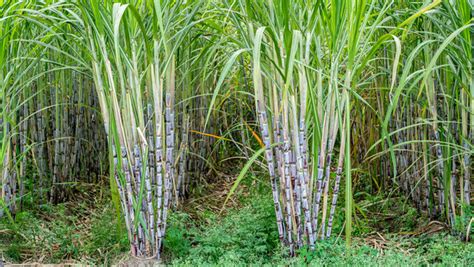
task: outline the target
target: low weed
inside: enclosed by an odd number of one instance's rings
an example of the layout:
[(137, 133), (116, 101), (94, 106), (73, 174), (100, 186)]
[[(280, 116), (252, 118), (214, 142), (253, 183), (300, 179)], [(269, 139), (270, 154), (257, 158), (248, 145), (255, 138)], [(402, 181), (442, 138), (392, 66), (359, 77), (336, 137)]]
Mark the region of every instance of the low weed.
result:
[(111, 205), (103, 203), (93, 210), (89, 210), (86, 206), (77, 203), (73, 206), (64, 204), (54, 205), (44, 205), (38, 210), (23, 211), (16, 214), (14, 224), (4, 218), (0, 221), (0, 229), (4, 229), (0, 233), (0, 252), (7, 262), (20, 262), (29, 261), (51, 263), (78, 262), (92, 264), (102, 264), (111, 262), (113, 258), (127, 251), (128, 243), (126, 232), (117, 227), (115, 211)]

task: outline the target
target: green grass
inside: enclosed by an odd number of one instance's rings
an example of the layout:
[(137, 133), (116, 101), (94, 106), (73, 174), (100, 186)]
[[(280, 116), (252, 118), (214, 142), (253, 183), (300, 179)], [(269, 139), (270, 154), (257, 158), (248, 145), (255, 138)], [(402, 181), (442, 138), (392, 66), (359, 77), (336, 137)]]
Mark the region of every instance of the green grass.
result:
[[(208, 213), (202, 218), (203, 222), (199, 227), (196, 223), (191, 223), (190, 218), (180, 213), (173, 215), (170, 223), (171, 227), (165, 243), (165, 248), (170, 251), (172, 256), (170, 262), (178, 264), (185, 263), (193, 264), (206, 263), (214, 263), (218, 264), (228, 262), (251, 262), (257, 264), (267, 263), (272, 261), (279, 249), (278, 233), (274, 222), (272, 201), (264, 201), (254, 198), (237, 210), (233, 210), (227, 214), (224, 218), (219, 219), (218, 214)], [(185, 223), (179, 222), (179, 219), (184, 219)], [(185, 247), (185, 251), (179, 250)]]
[(101, 202), (92, 212), (86, 205), (79, 203), (60, 204), (56, 206), (50, 205), (45, 205), (36, 210), (24, 211), (18, 213), (15, 219), (15, 224), (3, 219), (0, 222), (0, 229), (4, 229), (0, 234), (0, 252), (8, 262), (20, 262), (29, 261), (55, 263), (76, 262), (91, 264), (107, 264), (116, 257), (128, 251), (128, 242), (126, 232), (117, 228), (116, 216), (112, 205)]
[[(326, 265), (363, 266), (413, 266), (418, 265), (465, 266), (474, 261), (474, 243), (465, 243), (445, 232), (429, 235), (419, 234), (415, 238), (402, 233), (413, 232), (423, 226), (414, 208), (398, 197), (389, 198), (386, 202), (383, 196), (356, 195), (356, 203), (359, 210), (356, 214), (353, 245), (350, 251), (346, 250), (343, 236), (339, 236), (343, 229), (344, 209), (336, 214), (333, 238), (319, 242), (314, 252), (305, 249), (299, 250), (299, 256), (292, 259), (285, 257), (286, 250), (280, 246), (274, 216), (274, 211), (269, 188), (264, 186), (253, 177), (248, 176), (242, 181), (242, 185), (233, 197), (238, 203), (222, 216), (214, 209), (206, 208), (205, 202), (199, 204), (203, 209), (191, 207), (171, 213), (165, 242), (163, 260), (167, 264), (181, 266), (227, 266), (231, 265), (312, 266)], [(93, 207), (85, 201), (55, 205), (44, 205), (36, 209), (21, 212), (16, 216), (14, 226), (4, 217), (0, 222), (0, 253), (9, 262), (33, 261), (53, 263), (78, 262), (96, 265), (101, 264), (109, 265), (126, 258), (129, 253), (126, 232), (117, 228), (116, 215), (113, 206), (105, 201), (98, 201)], [(384, 205), (368, 205), (384, 200)], [(380, 233), (383, 239), (375, 233)]]
[[(202, 212), (199, 218), (193, 218), (187, 213), (173, 213), (170, 219), (170, 227), (165, 245), (167, 253), (166, 262), (173, 265), (198, 266), (217, 265), (221, 266), (238, 265), (307, 265), (390, 266), (421, 265), (464, 266), (474, 260), (474, 243), (462, 243), (458, 238), (443, 232), (432, 235), (420, 235), (416, 237), (410, 237), (388, 231), (414, 231), (418, 224), (407, 224), (408, 220), (414, 221), (421, 215), (413, 215), (414, 209), (406, 205), (395, 207), (390, 206), (395, 200), (383, 207), (374, 208), (367, 210), (367, 214), (377, 212), (384, 214), (397, 213), (397, 218), (390, 223), (386, 221), (381, 224), (373, 217), (361, 224), (355, 224), (354, 232), (358, 234), (350, 251), (346, 251), (343, 237), (329, 239), (318, 243), (315, 251), (301, 250), (298, 258), (291, 259), (287, 258), (278, 241), (278, 234), (274, 220), (274, 212), (269, 192), (254, 191), (248, 199), (242, 203), (242, 207), (233, 209), (223, 218), (210, 211)], [(335, 224), (335, 233), (341, 232), (341, 225), (336, 225), (342, 222), (344, 218), (340, 218)], [(380, 230), (386, 241), (374, 237), (372, 233)], [(373, 242), (383, 245), (383, 250), (376, 247)], [(345, 212), (341, 211), (336, 217), (343, 217)], [(383, 231), (384, 226), (387, 231)]]

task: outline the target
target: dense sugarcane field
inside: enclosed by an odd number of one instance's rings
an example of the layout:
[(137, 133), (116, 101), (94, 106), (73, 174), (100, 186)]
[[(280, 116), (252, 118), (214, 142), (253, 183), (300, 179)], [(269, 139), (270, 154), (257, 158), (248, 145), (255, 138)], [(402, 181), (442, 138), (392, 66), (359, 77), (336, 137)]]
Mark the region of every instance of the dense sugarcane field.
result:
[(275, 265), (279, 266), (322, 265), (391, 266), (417, 265), (466, 266), (474, 264), (474, 217), (472, 180), (474, 163), (474, 86), (473, 77), (474, 3), (469, 0), (220, 0), (0, 0), (0, 264), (68, 264), (138, 266), (166, 265), (193, 266)]

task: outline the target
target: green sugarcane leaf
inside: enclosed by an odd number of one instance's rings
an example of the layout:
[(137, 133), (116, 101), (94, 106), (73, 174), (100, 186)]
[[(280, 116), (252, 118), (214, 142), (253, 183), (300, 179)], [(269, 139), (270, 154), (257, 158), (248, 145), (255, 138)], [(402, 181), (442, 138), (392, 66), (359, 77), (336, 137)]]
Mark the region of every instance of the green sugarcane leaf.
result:
[(244, 49), (240, 49), (233, 53), (233, 54), (229, 59), (225, 65), (222, 71), (216, 86), (214, 90), (213, 94), (208, 110), (204, 125), (204, 133), (206, 128), (206, 127), (210, 118), (217, 96), (219, 93), (219, 91), (222, 86), (224, 82), (237, 57), (241, 54), (246, 51), (250, 51), (248, 49), (242, 48)]

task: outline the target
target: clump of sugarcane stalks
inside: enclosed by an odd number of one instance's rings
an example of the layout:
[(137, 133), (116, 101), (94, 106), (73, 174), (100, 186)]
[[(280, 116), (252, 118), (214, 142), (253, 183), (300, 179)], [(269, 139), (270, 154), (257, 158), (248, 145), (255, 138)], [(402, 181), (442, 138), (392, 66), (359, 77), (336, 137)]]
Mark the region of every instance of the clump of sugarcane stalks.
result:
[[(345, 46), (345, 37), (358, 38), (357, 33), (362, 29), (354, 27), (362, 17), (352, 17), (354, 11), (364, 15), (366, 5), (353, 2), (346, 7), (339, 3), (330, 6), (328, 11), (334, 18), (323, 23), (326, 14), (320, 10), (328, 7), (312, 3), (320, 9), (313, 14), (306, 14), (309, 10), (299, 9), (297, 4), (291, 6), (253, 3), (259, 7), (245, 17), (248, 24), (246, 31), (240, 31), (244, 48), (249, 42), (253, 52), (251, 56), (256, 110), (262, 138), (265, 148), (265, 156), (271, 181), (277, 224), (281, 242), (288, 247), (290, 254), (294, 255), (296, 251), (304, 247), (313, 250), (317, 245), (317, 240), (329, 238), (333, 230), (333, 224), (341, 180), (345, 176), (346, 219), (349, 220), (346, 230), (347, 237), (350, 241), (350, 225), (352, 206), (351, 194), (350, 141), (350, 97), (348, 90), (358, 81), (352, 77), (352, 69), (344, 70), (338, 63), (348, 60), (354, 61), (354, 53), (347, 53)], [(326, 43), (320, 32), (333, 31), (332, 44)], [(333, 12), (340, 12), (351, 16), (352, 20), (346, 21)], [(275, 18), (273, 26), (265, 27), (269, 22), (261, 19), (265, 17)], [(283, 18), (284, 27), (279, 29), (276, 17)], [(347, 36), (343, 26), (349, 28), (351, 35)], [(261, 26), (255, 33), (253, 23)], [(337, 162), (333, 162), (333, 155), (337, 153)], [(299, 17), (308, 18), (303, 20), (292, 20)], [(285, 12), (290, 12), (291, 16), (285, 16)], [(340, 73), (345, 73), (342, 80)], [(235, 25), (240, 23), (236, 18)]]
[[(276, 85), (262, 78), (261, 45), (265, 28), (260, 28), (256, 31), (253, 55), (253, 77), (255, 89), (255, 103), (263, 142), (265, 146), (265, 156), (270, 177), (280, 240), (287, 245), (291, 254), (305, 245), (314, 250), (317, 239), (325, 239), (331, 235), (332, 227), (344, 161), (344, 133), (340, 131), (339, 119), (341, 114), (337, 110), (343, 110), (343, 106), (336, 107), (336, 88), (328, 94), (325, 111), (321, 113), (322, 119), (322, 134), (320, 148), (316, 148), (319, 154), (317, 160), (311, 155), (312, 151), (308, 146), (308, 134), (306, 117), (308, 88), (307, 69), (302, 65), (294, 68), (295, 76), (291, 73), (286, 83), (283, 77), (275, 77)], [(290, 64), (297, 64), (293, 61), (307, 62), (308, 58), (302, 48), (305, 42), (300, 32), (294, 30), (292, 44), (289, 55)], [(329, 202), (331, 185), (330, 181), (333, 150), (339, 133), (342, 133), (339, 157), (331, 202)], [(298, 54), (301, 58), (295, 58)]]
[[(176, 13), (164, 18), (164, 7), (171, 8), (174, 4), (170, 2), (161, 3), (155, 2), (150, 13), (153, 33), (149, 40), (140, 37), (149, 33), (140, 27), (148, 19), (146, 13), (139, 17), (135, 16), (129, 5), (123, 4), (104, 5), (96, 2), (91, 9), (83, 8), (88, 44), (92, 58), (92, 70), (110, 148), (113, 155), (113, 176), (117, 185), (122, 209), (126, 223), (130, 242), (132, 255), (138, 257), (154, 257), (159, 259), (167, 225), (167, 219), (171, 204), (176, 203), (186, 184), (185, 180), (186, 170), (184, 165), (188, 123), (184, 111), (179, 121), (176, 115), (176, 65), (180, 63), (172, 49), (180, 44), (168, 41), (172, 32), (179, 32), (177, 28), (169, 28), (180, 19), (182, 15), (187, 14), (186, 20), (192, 21), (195, 10), (192, 5), (179, 7)], [(97, 28), (93, 25), (98, 19), (107, 27)], [(181, 136), (177, 135), (176, 121), (181, 125)], [(179, 138), (183, 138), (183, 146), (177, 146)], [(109, 20), (105, 19), (110, 11), (114, 16)], [(177, 161), (179, 153), (181, 161)], [(108, 28), (114, 31), (108, 32)]]
[[(136, 6), (94, 2), (90, 3), (23, 3), (11, 6), (11, 15), (7, 11), (0, 25), (28, 25), (29, 29), (21, 32), (21, 38), (15, 35), (1, 40), (3, 46), (12, 45), (14, 38), (31, 49), (22, 54), (15, 50), (2, 55), (2, 93), (7, 97), (2, 99), (2, 181), (1, 186), (2, 212), (5, 205), (12, 211), (24, 188), (21, 182), (28, 166), (34, 165), (35, 182), (42, 201), (59, 202), (66, 199), (68, 186), (76, 182), (94, 183), (110, 167), (111, 173), (118, 191), (118, 206), (122, 208), (133, 256), (159, 258), (167, 225), (170, 205), (179, 206), (179, 197), (184, 196), (191, 182), (190, 169), (197, 167), (201, 173), (205, 171), (203, 160), (187, 160), (188, 150), (195, 149), (204, 154), (209, 147), (206, 142), (195, 142), (199, 147), (192, 147), (189, 137), (190, 116), (202, 118), (203, 110), (198, 103), (185, 99), (193, 96), (191, 89), (196, 84), (193, 75), (200, 75), (201, 70), (193, 72), (189, 67), (198, 61), (189, 60), (195, 56), (196, 50), (191, 50), (188, 59), (180, 48), (180, 42), (193, 40), (186, 35), (197, 11), (198, 4), (181, 5), (170, 1), (152, 3), (153, 9), (146, 9), (147, 3)], [(27, 23), (14, 15), (16, 8), (25, 8), (23, 16), (34, 22), (40, 18), (43, 24)], [(189, 87), (176, 84), (177, 64), (188, 65), (178, 71)], [(26, 79), (7, 80), (8, 73), (24, 71)], [(74, 29), (56, 23), (69, 16), (68, 9), (77, 13), (67, 21)], [(13, 60), (26, 63), (10, 69), (3, 66)], [(37, 30), (45, 25), (55, 25), (36, 37)], [(204, 119), (195, 125), (196, 129), (204, 128)], [(38, 57), (37, 61), (24, 61), (30, 57)], [(143, 9), (138, 17), (135, 8)], [(176, 104), (176, 96), (184, 100)], [(176, 11), (172, 14), (168, 13), (169, 8)], [(196, 104), (192, 112), (187, 109)], [(48, 60), (40, 61), (42, 55)]]
[[(459, 30), (453, 29), (437, 53), (429, 53), (433, 40), (425, 41), (403, 55), (401, 41), (397, 36), (402, 27), (414, 21), (421, 23), (425, 32), (431, 32), (420, 18), (430, 10), (439, 7), (441, 1), (435, 1), (420, 8), (414, 15), (397, 19), (400, 26), (387, 33), (377, 31), (384, 24), (383, 15), (394, 7), (390, 2), (379, 6), (373, 1), (352, 1), (346, 5), (338, 2), (329, 6), (314, 4), (319, 10), (327, 8), (327, 12), (301, 10), (281, 3), (252, 3), (258, 6), (233, 22), (238, 26), (243, 17), (248, 27), (238, 27), (242, 47), (250, 47), (256, 108), (273, 194), (279, 237), (292, 253), (305, 245), (313, 249), (317, 239), (330, 238), (341, 178), (345, 175), (346, 239), (350, 244), (352, 199), (351, 158), (356, 158), (356, 163), (363, 164), (365, 160), (363, 152), (372, 153), (369, 141), (352, 139), (350, 134), (362, 132), (361, 127), (352, 127), (351, 115), (366, 114), (351, 110), (352, 96), (360, 97), (374, 83), (382, 82), (391, 92), (377, 95), (377, 105), (381, 106), (385, 116), (373, 116), (372, 120), (382, 119), (380, 132), (370, 131), (372, 142), (387, 143), (371, 160), (384, 156), (380, 163), (384, 165), (382, 183), (396, 185), (422, 209), (423, 203), (430, 208), (435, 216), (442, 215), (455, 226), (456, 192), (454, 185), (458, 185), (464, 200), (468, 199), (469, 178), (458, 183), (458, 166), (464, 165), (463, 178), (470, 170), (470, 150), (456, 144), (461, 136), (455, 133), (457, 128), (453, 118), (466, 117), (466, 105), (457, 105), (458, 110), (450, 108), (459, 97), (456, 90), (446, 90), (446, 84), (454, 85), (451, 74), (439, 73), (442, 68), (435, 68), (437, 59), (457, 34), (461, 34), (470, 25), (457, 22)], [(370, 76), (380, 62), (391, 70), (387, 79), (377, 80)], [(472, 79), (466, 77), (460, 95), (472, 86)], [(403, 60), (405, 64), (398, 76), (398, 63)], [(463, 74), (472, 72), (468, 66), (460, 70)], [(377, 53), (383, 54), (380, 61), (372, 57)], [(446, 104), (443, 108), (437, 104), (443, 98)], [(330, 32), (330, 40), (320, 32)], [(337, 162), (333, 162), (335, 152), (339, 155)], [(426, 93), (425, 102), (418, 98)], [(417, 84), (423, 91), (413, 90)], [(377, 141), (375, 134), (380, 134), (382, 139)], [(389, 97), (389, 103), (379, 97)], [(461, 12), (467, 7), (459, 4)], [(453, 92), (452, 96), (446, 97), (446, 92)], [(379, 10), (371, 19), (370, 13)], [(254, 32), (254, 25), (261, 27)], [(249, 3), (240, 3), (241, 8)], [(460, 47), (464, 46), (467, 34)], [(416, 71), (411, 77), (409, 71)], [(355, 152), (351, 153), (353, 143)], [(423, 118), (416, 121), (413, 117)]]

